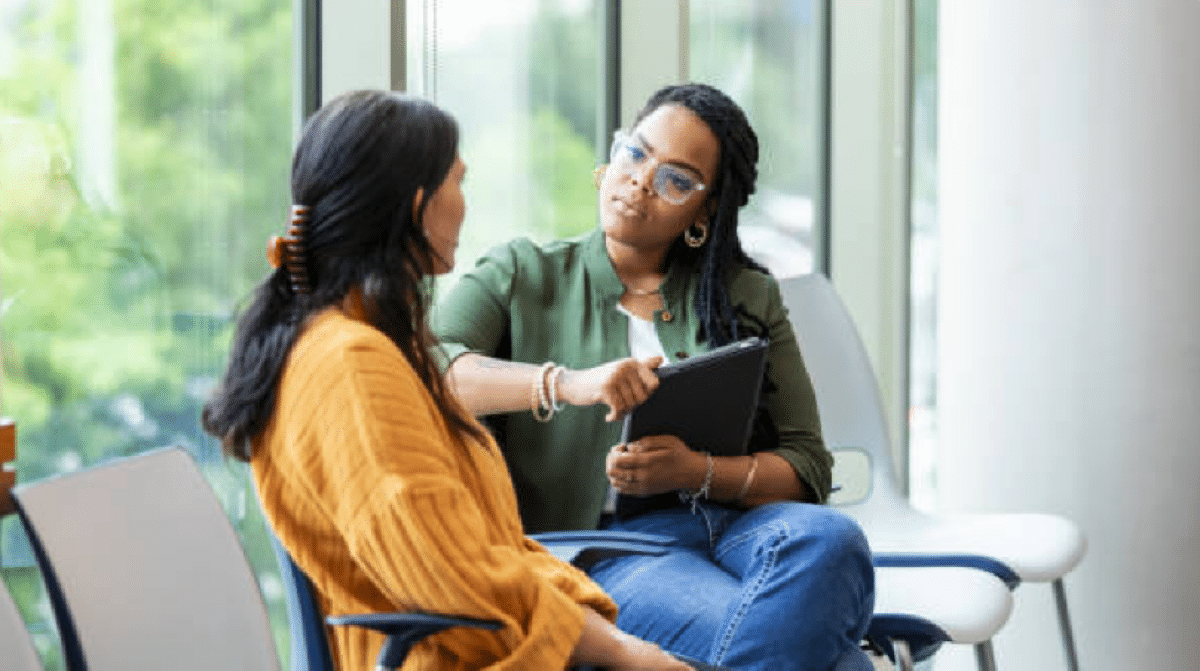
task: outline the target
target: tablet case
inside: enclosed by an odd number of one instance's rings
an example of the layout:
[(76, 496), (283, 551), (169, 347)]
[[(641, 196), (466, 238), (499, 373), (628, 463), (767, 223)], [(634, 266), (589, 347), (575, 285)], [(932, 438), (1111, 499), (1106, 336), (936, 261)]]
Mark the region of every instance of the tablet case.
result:
[(745, 454), (752, 430), (766, 361), (767, 343), (763, 338), (754, 337), (732, 343), (693, 357), (661, 366), (656, 371), (661, 384), (650, 397), (625, 417), (621, 442), (630, 442), (645, 436), (664, 434), (677, 436), (693, 450), (708, 452), (715, 456), (736, 456)]

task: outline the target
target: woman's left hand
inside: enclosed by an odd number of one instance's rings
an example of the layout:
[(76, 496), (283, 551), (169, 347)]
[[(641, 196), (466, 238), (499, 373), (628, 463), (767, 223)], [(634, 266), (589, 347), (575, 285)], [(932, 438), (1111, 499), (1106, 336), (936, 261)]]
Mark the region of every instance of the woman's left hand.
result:
[(703, 481), (707, 466), (706, 455), (691, 450), (678, 437), (667, 435), (647, 436), (627, 444), (618, 444), (611, 449), (606, 459), (606, 473), (612, 486), (624, 495), (647, 496), (680, 489), (697, 489)]

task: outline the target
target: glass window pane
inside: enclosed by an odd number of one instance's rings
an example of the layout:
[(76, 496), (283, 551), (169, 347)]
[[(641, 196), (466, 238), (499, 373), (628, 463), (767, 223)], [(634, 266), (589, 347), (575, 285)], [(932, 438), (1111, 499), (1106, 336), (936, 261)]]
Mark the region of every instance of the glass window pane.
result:
[(937, 398), (937, 295), (938, 275), (937, 110), (937, 0), (914, 0), (914, 10), (912, 142), (911, 167), (910, 369), (909, 453), (910, 471), (910, 494), (916, 505), (931, 507), (936, 497), (936, 465), (934, 461), (938, 431)]
[(690, 0), (690, 78), (718, 86), (742, 105), (759, 135), (760, 150), (758, 190), (743, 213), (739, 233), (748, 252), (778, 276), (785, 277), (813, 271), (814, 226), (821, 201), (821, 102), (825, 94), (821, 89), (822, 32), (820, 14), (824, 5), (817, 0)]
[[(227, 463), (199, 427), (199, 410), (224, 363), (232, 311), (267, 268), (263, 252), (266, 235), (281, 229), (287, 206), (291, 139), (292, 0), (247, 0), (194, 3), (181, 0), (0, 0), (0, 334), (3, 357), (2, 412), (18, 421), (20, 480), (34, 480), (164, 445), (183, 445), (197, 458), (239, 532), (276, 618), (279, 641), (287, 642), (278, 578), (243, 468)], [(26, 568), (32, 560), (14, 521), (7, 521), (0, 542), (6, 580), (17, 594), (26, 617), (47, 618)], [(49, 668), (59, 668), (46, 622), (33, 624)]]
[(460, 152), (469, 169), (464, 188), (468, 211), (457, 259), (460, 272), (495, 244), (521, 235), (544, 241), (590, 231), (596, 222), (594, 176), (598, 94), (598, 36), (596, 3), (591, 0), (517, 0), (502, 3), (485, 0), (430, 0), (409, 3), (408, 80), (413, 92), (433, 99), (458, 119), (462, 134)]

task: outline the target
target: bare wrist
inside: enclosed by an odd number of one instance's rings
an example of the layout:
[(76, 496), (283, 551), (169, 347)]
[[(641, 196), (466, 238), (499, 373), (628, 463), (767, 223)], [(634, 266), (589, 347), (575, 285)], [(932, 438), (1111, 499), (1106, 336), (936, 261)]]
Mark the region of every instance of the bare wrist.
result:
[(708, 471), (708, 466), (710, 457), (707, 453), (690, 450), (692, 455), (691, 460), (691, 467), (689, 471), (687, 487), (694, 491), (698, 491), (704, 487), (705, 481), (709, 478)]
[(578, 391), (579, 371), (564, 367), (558, 382), (558, 391), (560, 400), (564, 403), (577, 406), (581, 405), (585, 405), (579, 397)]

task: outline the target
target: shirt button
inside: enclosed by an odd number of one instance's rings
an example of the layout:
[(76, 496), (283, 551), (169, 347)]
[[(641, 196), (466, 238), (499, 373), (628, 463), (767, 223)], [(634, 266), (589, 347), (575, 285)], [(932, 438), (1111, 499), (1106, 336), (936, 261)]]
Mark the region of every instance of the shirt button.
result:
[(673, 318), (672, 312), (665, 310), (661, 314), (662, 321), (667, 322), (671, 322)]

